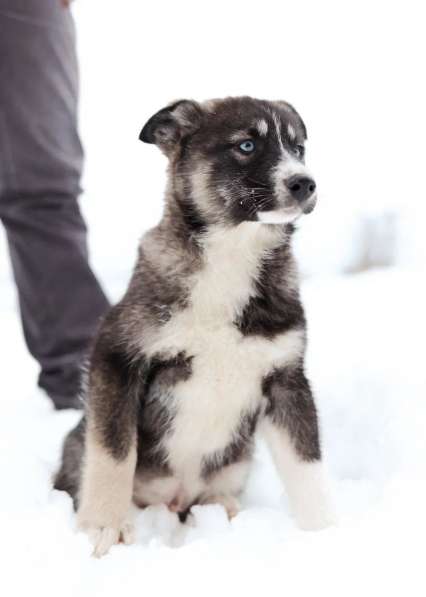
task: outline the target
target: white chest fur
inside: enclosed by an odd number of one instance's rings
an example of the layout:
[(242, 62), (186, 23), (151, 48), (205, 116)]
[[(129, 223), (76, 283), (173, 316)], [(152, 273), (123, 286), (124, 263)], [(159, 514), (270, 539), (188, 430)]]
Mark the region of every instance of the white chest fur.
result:
[(206, 238), (204, 251), (205, 263), (203, 269), (196, 274), (191, 282), (188, 307), (176, 314), (160, 330), (149, 344), (151, 354), (159, 353), (174, 355), (182, 351), (192, 358), (192, 373), (189, 379), (176, 385), (173, 391), (176, 409), (172, 432), (165, 440), (165, 447), (169, 455), (169, 465), (183, 482), (192, 480), (199, 475), (201, 459), (205, 456), (222, 450), (231, 442), (242, 415), (256, 410), (261, 402), (261, 379), (276, 365), (281, 365), (301, 353), (302, 339), (299, 331), (291, 331), (272, 340), (259, 337), (244, 337), (232, 322), (255, 293), (254, 283), (265, 254), (277, 244), (279, 231), (256, 223), (245, 223), (231, 230), (216, 230)]

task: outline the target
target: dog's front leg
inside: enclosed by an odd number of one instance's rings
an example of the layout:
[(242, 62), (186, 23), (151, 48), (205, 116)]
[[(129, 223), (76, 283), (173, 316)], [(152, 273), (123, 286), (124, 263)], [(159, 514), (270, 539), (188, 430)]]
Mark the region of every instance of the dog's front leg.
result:
[(102, 340), (95, 349), (89, 380), (87, 416), (87, 427), (85, 441), (85, 451), (77, 517), (78, 527), (87, 532), (94, 546), (93, 555), (100, 557), (105, 554), (113, 544), (120, 542), (128, 543), (132, 542), (132, 525), (129, 517), (137, 455), (137, 420), (138, 396), (137, 387), (132, 386), (132, 375), (125, 367), (126, 360), (118, 358), (117, 353), (109, 354), (102, 350)]
[(77, 514), (78, 527), (87, 533), (94, 548), (93, 555), (99, 557), (107, 553), (112, 545), (121, 542), (128, 544), (133, 541), (133, 526), (129, 516), (136, 459), (136, 442), (134, 437), (125, 458), (118, 459), (108, 451), (91, 424), (87, 432), (80, 498), (80, 503)]
[(290, 365), (274, 371), (264, 381), (263, 390), (270, 403), (262, 425), (265, 438), (270, 449), (279, 474), (284, 482), (292, 511), (300, 527), (307, 530), (322, 529), (336, 522), (321, 459), (317, 413), (309, 384), (304, 373), (302, 363)]

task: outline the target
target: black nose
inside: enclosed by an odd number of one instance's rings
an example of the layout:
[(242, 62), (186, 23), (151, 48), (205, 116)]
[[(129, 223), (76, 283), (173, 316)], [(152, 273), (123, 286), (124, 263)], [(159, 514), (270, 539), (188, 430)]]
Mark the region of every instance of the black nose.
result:
[(303, 201), (307, 199), (315, 192), (316, 186), (314, 180), (306, 176), (294, 175), (285, 181), (285, 185), (289, 190), (293, 198), (299, 201)]

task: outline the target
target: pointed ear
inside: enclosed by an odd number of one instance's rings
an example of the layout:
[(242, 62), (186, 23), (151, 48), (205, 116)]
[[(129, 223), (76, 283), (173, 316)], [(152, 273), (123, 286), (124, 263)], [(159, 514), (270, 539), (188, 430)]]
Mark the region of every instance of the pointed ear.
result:
[(173, 151), (182, 139), (192, 134), (198, 129), (201, 124), (203, 113), (201, 107), (198, 103), (191, 100), (181, 100), (172, 104), (161, 110), (151, 117), (145, 125), (140, 133), (139, 138), (143, 142), (156, 144), (166, 155)]

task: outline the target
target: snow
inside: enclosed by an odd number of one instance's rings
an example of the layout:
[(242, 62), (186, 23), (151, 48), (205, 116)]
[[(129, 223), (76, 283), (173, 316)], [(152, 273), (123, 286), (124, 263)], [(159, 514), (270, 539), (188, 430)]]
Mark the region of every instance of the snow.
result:
[(191, 522), (183, 526), (165, 507), (153, 507), (137, 512), (136, 544), (116, 547), (101, 561), (90, 558), (91, 548), (85, 536), (75, 532), (71, 500), (66, 494), (51, 490), (50, 480), (58, 461), (61, 441), (66, 431), (76, 423), (80, 414), (73, 411), (54, 412), (46, 398), (33, 389), (35, 367), (27, 357), (9, 301), (1, 301), (0, 322), (2, 332), (1, 361), (9, 365), (2, 373), (0, 433), (0, 468), (3, 482), (0, 496), (1, 560), (3, 567), (0, 584), (3, 594), (68, 595), (113, 595), (119, 592), (152, 589), (162, 596), (173, 590), (191, 595), (201, 592), (208, 595), (237, 590), (253, 595), (261, 591), (293, 591), (302, 596), (320, 588), (332, 595), (342, 591), (350, 595), (405, 591), (412, 596), (424, 594), (425, 586), (421, 560), (426, 526), (424, 511), (426, 485), (424, 465), (426, 457), (424, 344), (425, 327), (419, 318), (426, 296), (417, 271), (386, 269), (347, 276), (319, 277), (305, 282), (303, 291), (310, 327), (308, 369), (317, 397), (323, 432), (323, 443), (340, 521), (338, 527), (311, 534), (297, 529), (291, 518), (282, 488), (264, 445), (258, 445), (255, 465), (245, 494), (241, 513), (230, 523), (220, 506), (195, 507)]
[(77, 532), (69, 496), (51, 490), (51, 477), (57, 465), (62, 438), (78, 419), (78, 412), (54, 412), (48, 400), (34, 388), (37, 368), (26, 352), (19, 325), (4, 238), (0, 238), (0, 529), (1, 595), (86, 596), (139, 593), (203, 595), (231, 594), (348, 595), (425, 595), (424, 540), (426, 533), (426, 451), (425, 286), (424, 281), (426, 204), (419, 180), (423, 166), (423, 141), (426, 133), (421, 68), (422, 21), (413, 2), (404, 12), (391, 3), (357, 2), (350, 7), (339, 2), (303, 3), (262, 3), (262, 12), (254, 2), (227, 2), (225, 19), (219, 3), (204, 16), (200, 3), (129, 3), (122, 9), (110, 0), (100, 3), (76, 2), (82, 64), (82, 129), (88, 157), (82, 204), (89, 224), (92, 261), (113, 301), (121, 295), (134, 260), (137, 237), (160, 218), (165, 159), (151, 147), (137, 142), (138, 130), (152, 113), (176, 97), (203, 98), (241, 93), (292, 100), (304, 116), (311, 136), (307, 156), (321, 193), (317, 210), (302, 225), (296, 241), (304, 277), (303, 294), (309, 325), (308, 371), (317, 397), (326, 458), (340, 521), (337, 527), (311, 534), (297, 529), (289, 514), (286, 498), (264, 445), (259, 444), (254, 468), (239, 515), (229, 523), (219, 506), (196, 507), (190, 524), (180, 525), (174, 515), (160, 507), (137, 512), (137, 538), (133, 547), (117, 546), (102, 560), (91, 559), (87, 537)]

